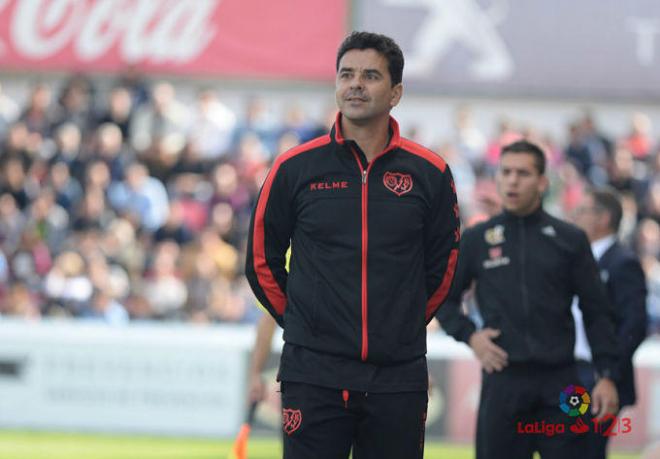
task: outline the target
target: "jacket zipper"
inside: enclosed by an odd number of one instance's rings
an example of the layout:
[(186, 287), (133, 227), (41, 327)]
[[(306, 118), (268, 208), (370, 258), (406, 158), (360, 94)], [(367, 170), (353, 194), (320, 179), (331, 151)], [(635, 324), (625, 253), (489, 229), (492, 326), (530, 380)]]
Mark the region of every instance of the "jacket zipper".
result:
[(368, 224), (367, 213), (368, 207), (367, 203), (368, 191), (368, 174), (372, 161), (365, 170), (357, 153), (352, 147), (351, 150), (357, 162), (361, 175), (361, 224), (362, 228), (361, 235), (361, 303), (362, 335), (361, 357), (362, 361), (366, 361), (368, 356), (368, 321), (367, 267), (368, 229)]
[[(519, 222), (520, 237), (521, 241), (520, 246), (521, 280), (521, 291), (523, 308), (526, 322), (529, 322), (530, 318), (528, 289), (526, 282), (526, 252), (525, 254), (526, 246), (526, 230), (524, 220), (520, 217)], [(531, 344), (528, 331), (525, 331), (525, 339), (527, 346), (527, 351), (531, 353)]]
[(371, 165), (370, 163), (367, 169), (362, 171), (362, 303), (361, 311), (362, 313), (362, 346), (361, 357), (363, 361), (367, 361), (368, 351), (368, 329), (367, 324), (368, 317), (367, 272), (367, 259), (368, 237), (367, 201), (368, 195), (368, 183), (367, 176)]
[(351, 151), (357, 162), (361, 175), (362, 188), (361, 201), (361, 209), (362, 213), (361, 217), (362, 225), (362, 255), (361, 278), (361, 304), (362, 326), (362, 338), (361, 357), (362, 361), (366, 361), (368, 356), (368, 301), (367, 268), (368, 242), (368, 175), (375, 161), (389, 151), (393, 149), (392, 146), (388, 146), (385, 150), (373, 158), (368, 164), (366, 170), (363, 166), (358, 154), (352, 146)]

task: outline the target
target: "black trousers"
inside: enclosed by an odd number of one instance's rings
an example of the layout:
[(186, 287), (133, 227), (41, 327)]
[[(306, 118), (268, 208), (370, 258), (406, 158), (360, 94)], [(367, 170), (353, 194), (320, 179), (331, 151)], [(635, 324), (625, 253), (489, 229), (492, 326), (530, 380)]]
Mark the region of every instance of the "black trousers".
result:
[(560, 409), (560, 394), (568, 385), (580, 385), (575, 366), (553, 367), (530, 364), (511, 364), (502, 371), (491, 374), (483, 373), (483, 378), (477, 425), (476, 459), (531, 459), (535, 451), (539, 452), (543, 459), (584, 459), (587, 448), (586, 433), (574, 433), (571, 429), (578, 419), (589, 427), (590, 420), (587, 416), (571, 417)]
[(354, 459), (423, 459), (424, 433), (428, 396), (427, 392), (383, 393), (368, 393), (325, 388), (317, 386), (283, 381), (281, 385), (283, 414), (283, 445), (284, 459), (347, 459), (352, 449)]

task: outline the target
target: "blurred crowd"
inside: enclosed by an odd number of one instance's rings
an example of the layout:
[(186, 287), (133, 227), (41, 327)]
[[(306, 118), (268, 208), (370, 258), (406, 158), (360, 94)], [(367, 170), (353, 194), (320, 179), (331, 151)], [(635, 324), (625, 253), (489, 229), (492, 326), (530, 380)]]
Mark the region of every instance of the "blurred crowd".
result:
[[(171, 320), (197, 322), (254, 322), (260, 313), (242, 273), (250, 212), (272, 160), (280, 153), (326, 132), (334, 119), (334, 111), (323, 120), (314, 120), (295, 104), (278, 116), (260, 98), (248, 98), (240, 116), (222, 101), (213, 89), (200, 89), (193, 103), (184, 103), (169, 82), (148, 82), (132, 72), (121, 76), (109, 91), (98, 91), (92, 80), (80, 75), (71, 76), (56, 92), (49, 84), (34, 84), (23, 107), (0, 89), (0, 316), (19, 316), (35, 319), (45, 316), (74, 317), (120, 324), (133, 320)], [(517, 126), (503, 118), (492, 135), (476, 127), (469, 106), (456, 109), (453, 138), (439, 140), (434, 149), (450, 163), (456, 180), (464, 224), (469, 225), (500, 210), (493, 177), (501, 146), (524, 137), (541, 144), (547, 153), (552, 185), (545, 204), (550, 212), (570, 219), (582, 192), (590, 185), (609, 185), (621, 192), (625, 213), (620, 237), (640, 254), (649, 284), (649, 310), (655, 332), (660, 328), (660, 153), (648, 116), (637, 112), (630, 121), (629, 133), (621, 139), (600, 131), (591, 113), (580, 114), (566, 129), (566, 139), (554, 139), (527, 126)], [(403, 134), (415, 140), (419, 136), (414, 126), (403, 126)]]

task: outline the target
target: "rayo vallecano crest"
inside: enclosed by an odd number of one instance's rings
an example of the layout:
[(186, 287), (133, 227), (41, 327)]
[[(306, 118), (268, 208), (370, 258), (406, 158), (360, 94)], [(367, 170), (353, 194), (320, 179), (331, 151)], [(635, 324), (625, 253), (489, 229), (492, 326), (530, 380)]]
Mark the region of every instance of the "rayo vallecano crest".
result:
[(500, 224), (486, 230), (484, 236), (487, 243), (491, 245), (497, 245), (502, 243), (505, 241), (504, 234), (504, 226)]

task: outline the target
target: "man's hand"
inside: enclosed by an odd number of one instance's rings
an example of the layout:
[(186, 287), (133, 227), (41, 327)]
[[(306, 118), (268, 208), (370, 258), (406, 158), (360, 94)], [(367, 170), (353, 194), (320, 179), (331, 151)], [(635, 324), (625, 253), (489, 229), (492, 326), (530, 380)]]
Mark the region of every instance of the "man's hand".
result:
[(500, 335), (500, 330), (496, 330), (491, 328), (484, 328), (484, 329), (473, 333), (469, 340), (469, 344), (485, 370), (489, 374), (495, 371), (501, 371), (508, 363), (508, 355), (503, 349), (492, 342), (492, 340)]
[(592, 407), (591, 411), (593, 416), (597, 418), (601, 418), (606, 414), (616, 414), (619, 408), (619, 402), (618, 393), (615, 385), (611, 379), (607, 378), (601, 378), (595, 386), (591, 393)]
[(264, 381), (260, 374), (251, 374), (249, 378), (248, 399), (250, 403), (262, 401), (265, 397), (266, 390)]

